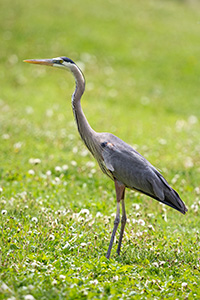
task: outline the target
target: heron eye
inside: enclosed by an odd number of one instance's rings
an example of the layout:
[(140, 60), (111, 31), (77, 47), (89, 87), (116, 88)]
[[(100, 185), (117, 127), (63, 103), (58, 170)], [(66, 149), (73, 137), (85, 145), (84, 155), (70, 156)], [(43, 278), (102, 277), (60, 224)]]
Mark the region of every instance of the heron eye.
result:
[(63, 60), (53, 59), (53, 63), (58, 64), (62, 64), (63, 62)]

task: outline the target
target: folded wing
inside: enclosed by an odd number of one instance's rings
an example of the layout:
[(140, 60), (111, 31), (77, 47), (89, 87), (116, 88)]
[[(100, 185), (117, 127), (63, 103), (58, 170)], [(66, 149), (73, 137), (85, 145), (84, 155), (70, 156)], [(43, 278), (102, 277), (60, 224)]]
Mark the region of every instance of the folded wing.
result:
[(104, 162), (108, 170), (112, 173), (113, 177), (124, 184), (128, 188), (136, 190), (153, 198), (185, 214), (187, 210), (186, 206), (180, 198), (177, 192), (171, 188), (171, 187), (160, 173), (141, 155), (129, 145), (122, 141), (118, 138), (112, 135), (109, 140), (102, 143), (102, 154)]

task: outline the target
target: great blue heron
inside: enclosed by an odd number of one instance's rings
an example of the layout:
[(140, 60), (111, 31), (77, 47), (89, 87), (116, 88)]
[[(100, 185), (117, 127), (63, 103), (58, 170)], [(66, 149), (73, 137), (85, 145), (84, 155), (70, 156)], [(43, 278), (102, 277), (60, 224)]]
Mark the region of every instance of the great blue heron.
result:
[(117, 210), (114, 222), (114, 226), (109, 246), (106, 256), (109, 259), (114, 239), (120, 220), (120, 201), (122, 205), (122, 212), (120, 236), (117, 249), (117, 253), (120, 254), (121, 245), (126, 221), (125, 203), (124, 202), (125, 188), (129, 188), (149, 196), (175, 209), (184, 214), (186, 213), (187, 209), (185, 205), (175, 190), (173, 190), (161, 174), (140, 154), (129, 145), (117, 137), (110, 133), (98, 133), (93, 130), (89, 124), (82, 110), (80, 101), (85, 89), (85, 79), (79, 67), (70, 59), (66, 57), (59, 57), (51, 59), (38, 59), (24, 60), (28, 63), (46, 65), (71, 70), (76, 82), (76, 87), (72, 97), (72, 106), (79, 133), (82, 139), (89, 150), (96, 159), (102, 171), (114, 181), (115, 185), (117, 205)]

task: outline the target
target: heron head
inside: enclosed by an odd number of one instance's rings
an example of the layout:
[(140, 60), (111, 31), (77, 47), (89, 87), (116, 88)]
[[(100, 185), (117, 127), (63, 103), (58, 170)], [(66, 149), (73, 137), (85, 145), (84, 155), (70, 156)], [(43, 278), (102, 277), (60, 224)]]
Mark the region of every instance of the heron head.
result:
[(69, 69), (71, 69), (72, 66), (76, 64), (70, 59), (66, 57), (56, 57), (58, 58), (46, 59), (32, 59), (24, 60), (24, 62), (35, 64), (48, 65), (48, 66), (59, 67), (59, 68), (62, 67)]

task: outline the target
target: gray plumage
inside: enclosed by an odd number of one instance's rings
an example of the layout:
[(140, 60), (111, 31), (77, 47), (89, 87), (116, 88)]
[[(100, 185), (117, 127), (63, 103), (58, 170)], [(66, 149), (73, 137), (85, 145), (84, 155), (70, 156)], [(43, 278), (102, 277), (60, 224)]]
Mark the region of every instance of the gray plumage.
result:
[(65, 57), (58, 57), (58, 58), (43, 60), (26, 60), (26, 62), (37, 64), (49, 65), (69, 69), (75, 77), (76, 84), (76, 88), (72, 98), (72, 106), (79, 133), (82, 139), (89, 150), (96, 159), (102, 171), (114, 181), (117, 201), (117, 211), (109, 247), (106, 256), (109, 259), (117, 227), (120, 221), (120, 201), (122, 205), (122, 214), (120, 235), (118, 244), (117, 253), (120, 254), (122, 239), (126, 222), (126, 216), (124, 198), (125, 188), (129, 188), (147, 195), (175, 209), (184, 214), (186, 213), (187, 209), (177, 192), (173, 189), (170, 186), (161, 174), (140, 154), (129, 145), (117, 137), (110, 133), (97, 133), (91, 128), (82, 110), (80, 101), (85, 89), (85, 82), (84, 77), (81, 71), (78, 67), (72, 60)]
[(111, 172), (113, 177), (124, 184), (128, 188), (136, 190), (149, 196), (155, 199), (176, 209), (184, 214), (186, 210), (185, 206), (183, 202), (178, 195), (169, 185), (162, 175), (158, 171), (155, 167), (154, 167), (140, 154), (129, 145), (124, 142), (117, 137), (108, 133), (100, 134), (101, 140), (107, 141), (107, 143), (102, 151), (103, 160), (107, 168)]

